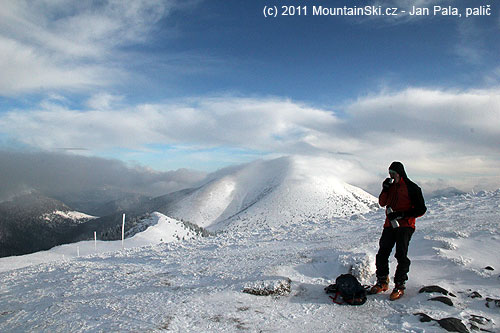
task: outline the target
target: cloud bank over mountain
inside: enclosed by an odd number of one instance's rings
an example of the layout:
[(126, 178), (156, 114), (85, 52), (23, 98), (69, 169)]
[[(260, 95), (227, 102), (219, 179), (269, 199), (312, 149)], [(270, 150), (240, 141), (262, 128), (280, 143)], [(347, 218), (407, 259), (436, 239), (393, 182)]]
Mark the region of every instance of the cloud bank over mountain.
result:
[(8, 199), (12, 196), (32, 191), (40, 191), (47, 195), (58, 196), (63, 196), (67, 194), (78, 194), (82, 192), (94, 192), (108, 189), (114, 191), (129, 193), (138, 193), (153, 196), (157, 196), (189, 187), (198, 182), (205, 177), (205, 173), (184, 169), (166, 172), (160, 172), (141, 166), (129, 166), (118, 160), (81, 156), (69, 154), (44, 152), (22, 152), (0, 151), (0, 181), (2, 185), (0, 189), (0, 201)]
[(428, 182), (450, 181), (452, 185), (467, 189), (479, 185), (494, 188), (500, 186), (500, 180), (497, 174), (500, 133), (500, 91), (495, 89), (461, 91), (421, 89), (407, 89), (403, 91), (378, 94), (357, 99), (335, 110), (312, 106), (282, 98), (207, 97), (181, 100), (175, 103), (155, 104), (142, 104), (120, 107), (113, 103), (120, 98), (109, 96), (98, 96), (90, 101), (88, 109), (76, 110), (52, 101), (42, 104), (39, 109), (8, 112), (0, 115), (0, 127), (7, 133), (26, 144), (50, 150), (60, 148), (62, 143), (69, 147), (80, 147), (96, 151), (115, 148), (144, 149), (152, 145), (186, 146), (207, 149), (218, 147), (230, 147), (274, 155), (313, 155), (326, 156), (363, 165), (374, 175), (382, 175), (392, 160), (411, 161), (412, 176)]

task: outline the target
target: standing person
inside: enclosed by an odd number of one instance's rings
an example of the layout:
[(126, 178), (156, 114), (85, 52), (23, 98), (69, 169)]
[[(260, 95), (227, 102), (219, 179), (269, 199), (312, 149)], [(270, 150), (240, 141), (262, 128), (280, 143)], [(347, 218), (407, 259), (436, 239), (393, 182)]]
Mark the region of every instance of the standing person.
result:
[(382, 207), (386, 207), (386, 217), (383, 231), (379, 243), (379, 250), (376, 256), (376, 270), (377, 282), (370, 290), (370, 294), (376, 294), (385, 291), (389, 289), (389, 257), (395, 244), (396, 246), (395, 257), (398, 262), (394, 278), (395, 287), (390, 296), (391, 300), (399, 299), (404, 293), (405, 287), (405, 283), (408, 278), (409, 267), (411, 262), (407, 255), (410, 240), (415, 230), (415, 219), (423, 215), (427, 210), (420, 187), (413, 182), (407, 177), (403, 164), (400, 162), (393, 162), (389, 168), (389, 172), (390, 178), (385, 179), (382, 185), (383, 189), (379, 196), (379, 203)]

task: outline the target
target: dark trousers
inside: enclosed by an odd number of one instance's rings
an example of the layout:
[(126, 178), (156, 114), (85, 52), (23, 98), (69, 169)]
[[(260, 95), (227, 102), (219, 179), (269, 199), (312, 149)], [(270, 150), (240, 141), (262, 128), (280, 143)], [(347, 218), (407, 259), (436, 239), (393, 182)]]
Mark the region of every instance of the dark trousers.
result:
[(411, 262), (407, 255), (410, 240), (415, 229), (408, 227), (402, 227), (396, 228), (388, 227), (383, 229), (383, 232), (379, 242), (379, 250), (376, 256), (376, 273), (377, 277), (384, 277), (389, 275), (389, 257), (395, 244), (396, 246), (395, 257), (398, 262), (394, 279), (395, 283), (399, 283), (403, 284), (408, 279), (407, 272), (408, 274)]

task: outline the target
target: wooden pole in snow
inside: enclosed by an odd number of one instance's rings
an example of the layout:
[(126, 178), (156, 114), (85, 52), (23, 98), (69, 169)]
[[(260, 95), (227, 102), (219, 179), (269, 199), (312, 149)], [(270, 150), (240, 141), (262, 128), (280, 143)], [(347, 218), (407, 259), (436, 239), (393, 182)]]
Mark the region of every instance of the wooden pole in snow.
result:
[(96, 235), (96, 231), (94, 231), (94, 242), (95, 252), (97, 252), (97, 242)]
[(124, 235), (125, 219), (125, 214), (123, 214), (122, 230), (122, 250), (124, 247)]

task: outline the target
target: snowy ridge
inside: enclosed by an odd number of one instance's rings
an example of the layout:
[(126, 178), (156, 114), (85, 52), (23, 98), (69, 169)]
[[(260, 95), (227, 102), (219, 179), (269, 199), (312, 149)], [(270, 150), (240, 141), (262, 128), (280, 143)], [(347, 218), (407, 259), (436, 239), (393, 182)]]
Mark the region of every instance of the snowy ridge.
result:
[[(436, 322), (422, 322), (413, 314), (422, 312), (436, 319), (452, 317), (459, 319), (470, 331), (473, 324), (483, 330), (498, 332), (500, 323), (499, 308), (493, 300), (500, 299), (500, 238), (500, 191), (435, 199), (428, 202), (428, 213), (417, 221), (417, 229), (411, 241), (409, 253), (412, 262), (405, 297), (395, 302), (388, 301), (388, 293), (369, 296), (368, 301), (359, 308), (334, 304), (322, 290), (340, 274), (351, 271), (365, 284), (374, 283), (374, 259), (385, 215), (382, 209), (359, 215), (357, 219), (311, 220), (293, 224), (278, 224), (265, 232), (242, 236), (238, 231), (229, 231), (215, 236), (96, 254), (69, 261), (59, 261), (1, 273), (0, 298), (0, 331), (122, 331), (233, 332), (239, 330), (289, 332), (443, 332)], [(256, 296), (242, 292), (245, 287), (263, 281), (280, 281), (291, 279), (291, 293), (278, 297)], [(453, 306), (428, 300), (438, 294), (419, 293), (420, 287), (437, 284), (453, 293)], [(391, 274), (395, 273), (395, 260), (391, 256)]]
[(153, 212), (149, 218), (143, 220), (140, 227), (144, 231), (129, 230), (130, 234), (135, 234), (131, 237), (125, 239), (123, 249), (121, 241), (85, 241), (57, 246), (49, 250), (20, 256), (15, 256), (0, 258), (0, 272), (24, 267), (37, 264), (55, 261), (63, 261), (80, 256), (85, 256), (131, 248), (157, 244), (162, 243), (177, 242), (195, 238), (201, 237), (201, 232), (187, 225), (183, 222), (175, 220), (157, 212)]
[(253, 162), (242, 168), (232, 169), (227, 174), (220, 176), (189, 195), (178, 203), (172, 214), (175, 218), (189, 221), (212, 230), (222, 230), (228, 227), (236, 229), (266, 227), (283, 223), (288, 224), (313, 219), (327, 219), (335, 217), (344, 217), (367, 212), (377, 206), (377, 200), (369, 194), (340, 180), (334, 173), (335, 168), (334, 163), (327, 165), (301, 157), (284, 157), (279, 159)]
[(140, 229), (144, 228), (144, 231), (137, 233), (133, 230), (129, 230), (129, 233), (134, 233), (134, 236), (126, 240), (126, 245), (131, 247), (155, 244), (163, 242), (169, 243), (170, 242), (174, 242), (196, 238), (201, 235), (197, 231), (191, 228), (181, 221), (176, 220), (157, 212), (152, 213), (150, 218), (144, 220)]

